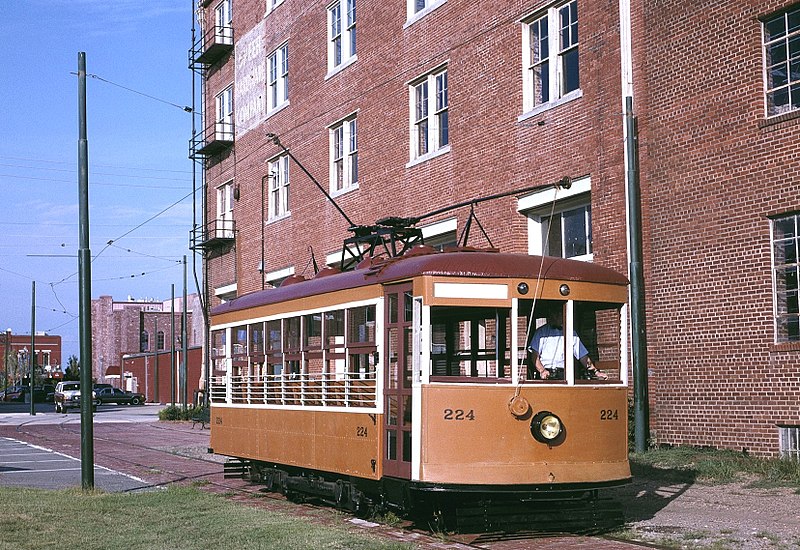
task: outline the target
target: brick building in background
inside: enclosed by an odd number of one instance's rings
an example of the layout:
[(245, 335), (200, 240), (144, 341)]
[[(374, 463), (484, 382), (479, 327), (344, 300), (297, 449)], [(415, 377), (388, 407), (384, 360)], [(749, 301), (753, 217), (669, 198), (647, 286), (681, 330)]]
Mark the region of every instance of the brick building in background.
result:
[[(638, 128), (652, 440), (660, 444), (710, 445), (775, 456), (797, 444), (800, 427), (800, 326), (798, 310), (798, 231), (800, 223), (800, 3), (785, 0), (749, 1), (603, 0), (466, 2), (458, 0), (341, 0), (322, 4), (305, 0), (205, 0), (200, 3), (201, 31), (191, 53), (192, 67), (202, 82), (204, 126), (191, 142), (191, 154), (203, 167), (207, 206), (203, 225), (193, 233), (192, 246), (203, 255), (208, 305), (278, 284), (288, 275), (313, 275), (311, 248), (318, 263), (336, 264), (350, 225), (269, 134), (275, 134), (356, 224), (368, 225), (388, 216), (416, 217), (466, 200), (518, 190), (515, 195), (475, 205), (474, 213), (486, 234), (473, 228), (468, 244), (513, 252), (571, 257), (628, 272), (628, 245), (625, 97), (632, 97)], [(419, 224), (429, 245), (453, 244), (464, 230), (472, 210), (463, 208), (424, 218)], [(571, 177), (570, 190), (523, 191)]]
[(9, 385), (19, 384), (22, 379), (27, 379), (30, 372), (30, 360), (33, 358), (38, 369), (36, 376), (44, 380), (50, 379), (54, 381), (62, 378), (67, 365), (62, 365), (62, 343), (60, 335), (53, 335), (42, 332), (36, 332), (34, 339), (34, 358), (30, 354), (32, 340), (30, 334), (13, 334), (9, 329), (0, 334), (0, 377), (5, 376), (5, 381), (0, 379), (0, 388), (4, 389)]
[[(120, 365), (125, 355), (144, 355), (166, 354), (168, 365), (170, 349), (181, 350), (182, 298), (176, 298), (172, 308), (173, 301), (115, 301), (108, 295), (92, 301), (92, 347), (93, 377), (97, 382), (111, 383), (117, 387), (120, 383)], [(187, 348), (203, 347), (205, 334), (200, 304), (196, 294), (189, 294), (187, 298)], [(144, 392), (145, 382), (130, 379), (125, 388)], [(191, 379), (190, 398), (199, 385), (199, 377)], [(197, 360), (199, 369), (203, 359), (190, 352), (188, 358)], [(193, 365), (188, 372), (196, 371)]]

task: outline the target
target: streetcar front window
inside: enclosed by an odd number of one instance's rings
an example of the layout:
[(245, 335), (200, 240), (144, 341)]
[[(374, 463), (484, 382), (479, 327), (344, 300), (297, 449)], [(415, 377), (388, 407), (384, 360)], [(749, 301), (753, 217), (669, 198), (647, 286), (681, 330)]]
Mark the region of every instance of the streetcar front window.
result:
[[(533, 301), (520, 302), (521, 323), (518, 341), (526, 347), (521, 354), (526, 357), (525, 378), (529, 380), (564, 382), (572, 378), (577, 383), (590, 383), (606, 381), (618, 382), (620, 378), (622, 344), (621, 337), (621, 304), (614, 303), (547, 300), (538, 300), (533, 307)], [(567, 338), (566, 326), (572, 325), (572, 338)], [(567, 358), (573, 356), (571, 372)]]
[(431, 309), (431, 377), (435, 382), (438, 377), (447, 377), (448, 382), (460, 378), (466, 381), (477, 381), (481, 379), (499, 379), (510, 380), (511, 375), (510, 352), (511, 347), (510, 338), (511, 331), (510, 310), (506, 308), (480, 308), (435, 307)]

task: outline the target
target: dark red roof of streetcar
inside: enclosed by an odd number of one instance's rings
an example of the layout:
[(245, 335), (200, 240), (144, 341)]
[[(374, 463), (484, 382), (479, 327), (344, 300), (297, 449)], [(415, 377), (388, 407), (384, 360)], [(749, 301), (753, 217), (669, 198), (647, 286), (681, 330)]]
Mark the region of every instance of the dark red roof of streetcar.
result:
[(323, 270), (315, 278), (304, 280), (295, 276), (278, 288), (257, 291), (240, 296), (213, 308), (212, 315), (216, 315), (321, 294), (378, 283), (384, 284), (420, 276), (441, 276), (483, 278), (513, 278), (536, 279), (541, 271), (541, 278), (571, 281), (584, 281), (617, 285), (628, 285), (627, 278), (615, 271), (592, 263), (545, 256), (538, 256), (458, 249), (444, 252), (412, 251), (403, 256), (387, 259), (364, 260), (357, 270), (335, 273)]

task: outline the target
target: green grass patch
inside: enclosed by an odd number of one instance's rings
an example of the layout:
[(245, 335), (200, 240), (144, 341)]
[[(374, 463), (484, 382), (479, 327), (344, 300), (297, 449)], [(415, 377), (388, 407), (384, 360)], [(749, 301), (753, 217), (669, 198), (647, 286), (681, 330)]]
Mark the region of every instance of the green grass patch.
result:
[(411, 545), (381, 540), (366, 533), (353, 533), (344, 528), (313, 525), (280, 512), (268, 511), (236, 503), (191, 487), (172, 487), (166, 490), (138, 493), (106, 493), (98, 491), (84, 493), (76, 489), (59, 491), (13, 488), (0, 488), (0, 498), (4, 511), (0, 516), (0, 549), (49, 549), (67, 546), (84, 550), (122, 548), (129, 550), (218, 548), (223, 549), (362, 549), (412, 549)]
[(800, 462), (791, 460), (757, 458), (733, 451), (686, 447), (657, 448), (643, 453), (630, 453), (631, 466), (634, 474), (658, 479), (677, 481), (698, 481), (709, 484), (721, 484), (736, 481), (749, 481), (753, 487), (795, 487), (800, 489)]

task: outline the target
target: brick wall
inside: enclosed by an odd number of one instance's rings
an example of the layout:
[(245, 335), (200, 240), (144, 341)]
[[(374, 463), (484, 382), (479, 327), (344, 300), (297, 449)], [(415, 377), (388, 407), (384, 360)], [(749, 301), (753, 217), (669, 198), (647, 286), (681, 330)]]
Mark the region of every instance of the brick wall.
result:
[(775, 455), (779, 446), (776, 424), (800, 421), (800, 380), (797, 376), (800, 346), (786, 352), (774, 344), (769, 222), (767, 216), (800, 209), (799, 155), (800, 121), (765, 126), (761, 32), (759, 18), (791, 4), (784, 1), (659, 1), (645, 2), (641, 13), (644, 23), (637, 57), (647, 86), (646, 109), (640, 110), (643, 184), (645, 188), (649, 236), (647, 244), (648, 335), (654, 427), (658, 443), (705, 445)]
[[(274, 132), (327, 190), (328, 183), (328, 126), (353, 112), (358, 114), (359, 188), (335, 199), (356, 224), (370, 224), (385, 216), (415, 216), (468, 199), (555, 181), (564, 176), (591, 176), (594, 262), (627, 272), (627, 258), (618, 0), (579, 1), (581, 98), (522, 120), (521, 19), (548, 5), (544, 2), (450, 0), (406, 28), (406, 3), (402, 0), (360, 0), (357, 5), (358, 61), (326, 79), (326, 4), (287, 0), (266, 16), (262, 0), (233, 1), (235, 36), (242, 37), (258, 24), (265, 24), (264, 56), (289, 40), (289, 106), (237, 137), (234, 149), (205, 161), (209, 218), (216, 217), (215, 187), (233, 179), (241, 194), (233, 209), (238, 231), (234, 250), (208, 260), (210, 289), (236, 283), (239, 295), (262, 288), (261, 260), (267, 272), (292, 266), (298, 274), (311, 275), (309, 246), (318, 260), (340, 248), (349, 225), (294, 163), (290, 166), (290, 217), (269, 223), (262, 218), (262, 184), (267, 162), (281, 151), (264, 137)], [(635, 104), (639, 126), (652, 429), (658, 443), (718, 446), (769, 455), (777, 453), (777, 422), (799, 423), (798, 349), (773, 344), (769, 228), (767, 216), (800, 208), (798, 177), (799, 119), (764, 125), (760, 17), (791, 4), (784, 0), (633, 0)], [(409, 167), (409, 82), (446, 62), (449, 76), (450, 152)], [(514, 197), (479, 204), (475, 211), (495, 247), (512, 252), (527, 252), (527, 226)], [(234, 52), (206, 71), (206, 116), (213, 116), (214, 96), (234, 80)], [(459, 234), (469, 213), (466, 208), (437, 218), (457, 216)], [(488, 244), (475, 227), (470, 245)]]

